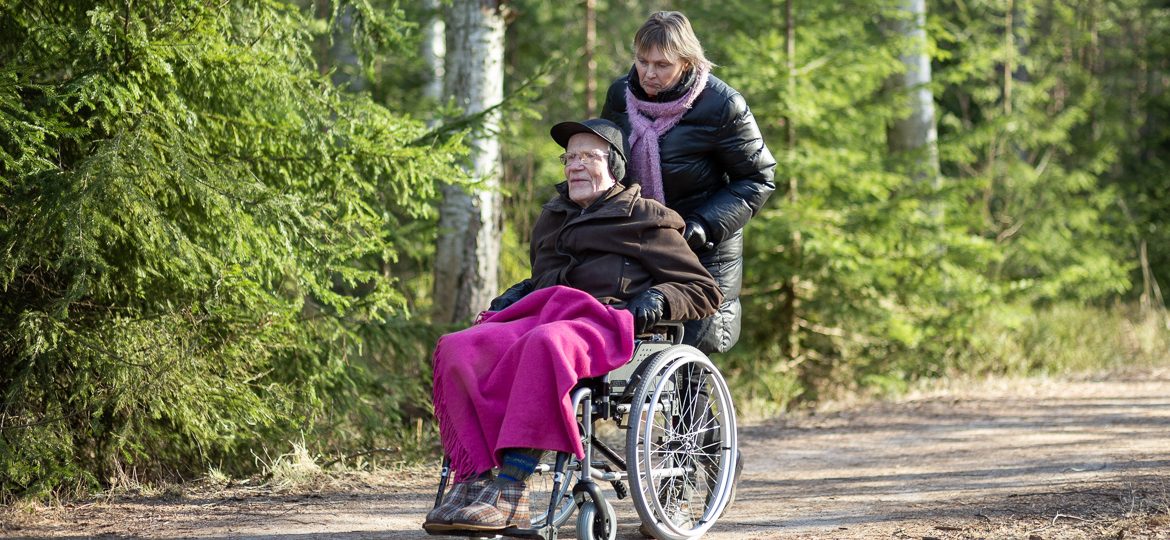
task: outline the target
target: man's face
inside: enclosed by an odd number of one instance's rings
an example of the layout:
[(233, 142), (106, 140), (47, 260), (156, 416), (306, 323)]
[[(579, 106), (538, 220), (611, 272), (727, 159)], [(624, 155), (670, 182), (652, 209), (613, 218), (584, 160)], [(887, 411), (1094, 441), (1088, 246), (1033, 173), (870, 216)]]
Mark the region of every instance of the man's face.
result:
[(569, 198), (583, 208), (588, 206), (616, 183), (608, 171), (608, 161), (609, 145), (607, 141), (592, 133), (580, 133), (574, 135), (569, 139), (565, 154), (567, 160), (564, 166), (565, 177), (568, 182)]

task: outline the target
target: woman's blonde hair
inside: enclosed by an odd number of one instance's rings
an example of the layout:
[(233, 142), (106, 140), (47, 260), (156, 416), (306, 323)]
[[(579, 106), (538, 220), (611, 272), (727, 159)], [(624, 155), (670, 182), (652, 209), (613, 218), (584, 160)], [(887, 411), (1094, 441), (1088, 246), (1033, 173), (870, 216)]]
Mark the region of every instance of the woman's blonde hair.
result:
[(652, 14), (634, 35), (633, 46), (635, 54), (657, 47), (668, 58), (680, 59), (691, 67), (701, 67), (709, 69), (715, 65), (706, 58), (701, 44), (693, 30), (690, 22), (683, 13), (675, 11), (661, 11)]

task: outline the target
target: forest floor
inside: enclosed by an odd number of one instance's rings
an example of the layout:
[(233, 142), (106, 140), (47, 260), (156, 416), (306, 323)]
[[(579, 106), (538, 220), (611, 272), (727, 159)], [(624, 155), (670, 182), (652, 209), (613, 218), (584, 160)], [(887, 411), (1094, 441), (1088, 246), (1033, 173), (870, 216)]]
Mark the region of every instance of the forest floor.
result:
[[(736, 502), (706, 538), (876, 539), (1170, 539), (1170, 369), (1072, 379), (1036, 379), (983, 381), (918, 392), (890, 401), (844, 404), (740, 426), (740, 440), (746, 464)], [(330, 538), (339, 540), (428, 538), (419, 527), (434, 497), (435, 471), (418, 468), (329, 474), (295, 488), (268, 485), (192, 483), (152, 495), (121, 494), (49, 507), (18, 506), (0, 510), (0, 538), (230, 538), (276, 540)], [(633, 505), (628, 500), (616, 501), (620, 539), (640, 539)], [(574, 537), (572, 522), (560, 530), (563, 538)]]

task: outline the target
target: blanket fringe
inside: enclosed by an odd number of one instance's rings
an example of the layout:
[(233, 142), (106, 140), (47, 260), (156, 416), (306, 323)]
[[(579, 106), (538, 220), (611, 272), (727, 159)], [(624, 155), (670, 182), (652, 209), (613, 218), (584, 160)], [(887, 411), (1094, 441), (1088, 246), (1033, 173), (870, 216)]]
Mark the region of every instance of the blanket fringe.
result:
[[(454, 473), (454, 481), (461, 482), (471, 479), (478, 473), (473, 470), (473, 464), (470, 453), (453, 434), (450, 426), (454, 425), (448, 414), (444, 398), (439, 393), (433, 391), (433, 400), (435, 413), (440, 429), (440, 440), (450, 462), (451, 468)], [(439, 370), (434, 370), (433, 389), (442, 388), (442, 377)], [(442, 342), (439, 340), (433, 358), (436, 362), (440, 358), (439, 351)]]

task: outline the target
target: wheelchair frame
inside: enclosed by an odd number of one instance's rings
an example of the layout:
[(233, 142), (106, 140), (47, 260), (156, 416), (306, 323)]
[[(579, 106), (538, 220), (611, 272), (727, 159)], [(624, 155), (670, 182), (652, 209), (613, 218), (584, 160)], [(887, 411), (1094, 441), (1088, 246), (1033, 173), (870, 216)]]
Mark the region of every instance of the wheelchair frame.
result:
[[(584, 460), (577, 460), (572, 454), (555, 453), (555, 463), (541, 462), (529, 483), (543, 481), (546, 474), (552, 473), (552, 489), (529, 491), (536, 511), (536, 493), (548, 493), (547, 510), (532, 513), (532, 528), (511, 528), (500, 531), (472, 531), (450, 530), (427, 534), (488, 538), (508, 537), (555, 540), (561, 527), (577, 509), (577, 539), (614, 540), (617, 530), (613, 507), (598, 483), (610, 483), (618, 500), (632, 494), (624, 482), (631, 482), (634, 505), (643, 523), (661, 540), (691, 540), (704, 534), (721, 516), (731, 498), (738, 447), (735, 412), (725, 380), (711, 361), (695, 348), (682, 344), (682, 323), (660, 323), (674, 331), (639, 340), (629, 363), (601, 377), (581, 380), (571, 393), (581, 432)], [(657, 454), (651, 441), (670, 439), (668, 431), (679, 426), (692, 430), (698, 422), (700, 429), (719, 438), (702, 443), (699, 449), (718, 448), (713, 484), (710, 465), (697, 464), (696, 440), (662, 442), (664, 446), (675, 445)], [(706, 472), (708, 490), (699, 519), (682, 506), (694, 503), (689, 500), (662, 500), (695, 488), (686, 479), (700, 474), (700, 469)], [(594, 421), (614, 419), (620, 429), (624, 419), (627, 442), (625, 458), (596, 436)], [(718, 399), (716, 408), (710, 400), (681, 413), (676, 409), (684, 400), (679, 391), (689, 394), (692, 401), (704, 394), (702, 376), (696, 377), (694, 369), (707, 373), (711, 386), (706, 397)], [(449, 459), (444, 457), (434, 507), (441, 505), (451, 471)], [(691, 522), (674, 523), (682, 513), (690, 513)], [(656, 439), (649, 435), (657, 426), (664, 433)], [(595, 450), (605, 461), (594, 460)], [(679, 370), (688, 365), (688, 372), (680, 375)]]

